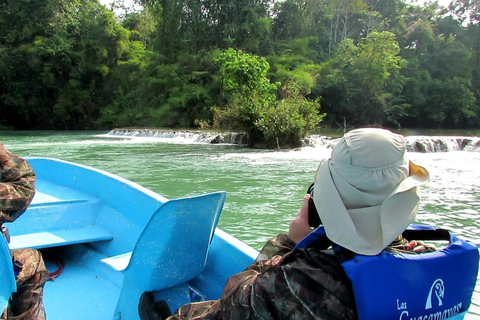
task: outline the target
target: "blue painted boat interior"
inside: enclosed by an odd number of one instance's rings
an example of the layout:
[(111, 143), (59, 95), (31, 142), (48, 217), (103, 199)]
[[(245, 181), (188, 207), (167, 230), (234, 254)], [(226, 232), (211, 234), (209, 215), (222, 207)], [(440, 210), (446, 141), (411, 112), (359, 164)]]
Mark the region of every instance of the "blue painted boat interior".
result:
[[(48, 320), (104, 319), (138, 319), (137, 307), (140, 294), (144, 291), (153, 291), (156, 298), (166, 300), (172, 310), (185, 303), (193, 300), (218, 298), (229, 276), (242, 270), (255, 259), (258, 252), (240, 241), (215, 228), (225, 200), (226, 192), (220, 192), (189, 198), (169, 200), (132, 182), (103, 171), (59, 160), (46, 158), (28, 158), (37, 175), (37, 192), (28, 210), (13, 223), (8, 224), (11, 236), (10, 249), (35, 248), (41, 249), (50, 272), (59, 269), (58, 261), (64, 261), (64, 268), (55, 280), (47, 282), (44, 291), (44, 301)], [(114, 267), (116, 263), (123, 264), (123, 268)]]

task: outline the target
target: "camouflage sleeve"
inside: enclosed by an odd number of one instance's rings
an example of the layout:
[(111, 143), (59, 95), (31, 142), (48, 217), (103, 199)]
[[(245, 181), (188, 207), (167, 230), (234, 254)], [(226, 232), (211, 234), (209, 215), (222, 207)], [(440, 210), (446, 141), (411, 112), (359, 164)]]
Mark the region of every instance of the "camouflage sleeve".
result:
[(0, 181), (0, 224), (13, 221), (21, 215), (26, 210), (32, 199), (35, 193), (35, 173), (26, 160), (15, 155), (13, 153), (7, 152), (8, 155), (15, 164), (14, 166), (7, 168), (3, 168), (0, 172), (1, 176)]
[(264, 246), (260, 252), (256, 260), (257, 261), (274, 258), (272, 257), (276, 256), (283, 256), (291, 251), (295, 247), (296, 243), (292, 240), (285, 234), (280, 234), (275, 237), (269, 240)]
[(228, 320), (260, 319), (297, 320), (315, 319), (350, 320), (356, 319), (355, 304), (350, 284), (334, 255), (330, 255), (317, 251), (305, 250), (301, 252), (291, 252), (282, 256), (276, 255), (272, 259), (256, 263), (258, 267), (250, 268), (239, 274), (232, 276), (227, 283), (219, 303), (217, 303), (219, 319)]
[(229, 278), (220, 300), (187, 304), (176, 311), (168, 320), (251, 320), (255, 319), (302, 320), (313, 319), (352, 320), (357, 319), (353, 294), (350, 283), (334, 255), (325, 254), (318, 251), (304, 250), (300, 252), (291, 252), (283, 256), (277, 255), (271, 259), (256, 262), (244, 271)]
[(192, 303), (187, 304), (179, 308), (168, 320), (189, 320), (193, 319), (200, 320), (216, 320), (225, 319), (246, 320), (251, 319), (254, 315), (250, 302), (253, 298), (251, 292), (256, 280), (261, 274), (263, 270), (270, 268), (274, 262), (281, 260), (283, 255), (291, 251), (295, 243), (284, 234), (280, 234), (267, 242), (256, 260), (242, 272), (231, 276), (228, 280), (225, 286), (220, 300), (208, 301)]

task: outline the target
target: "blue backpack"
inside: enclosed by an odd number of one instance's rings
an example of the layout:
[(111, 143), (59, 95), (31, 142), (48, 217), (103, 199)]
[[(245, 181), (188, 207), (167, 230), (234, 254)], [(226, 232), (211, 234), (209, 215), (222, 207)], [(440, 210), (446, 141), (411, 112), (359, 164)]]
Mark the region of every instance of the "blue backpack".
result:
[[(357, 311), (359, 320), (387, 320), (391, 319), (404, 320), (445, 319), (466, 311), (470, 305), (472, 294), (476, 283), (479, 264), (479, 253), (476, 245), (458, 238), (447, 230), (435, 229), (429, 226), (413, 225), (402, 234), (408, 240), (449, 240), (448, 247), (432, 252), (420, 254), (411, 254), (382, 252), (375, 256), (367, 256), (355, 254), (337, 254), (346, 273), (352, 284), (355, 298)], [(321, 238), (326, 236), (322, 226), (297, 244), (297, 247), (306, 247)], [(343, 253), (348, 250), (341, 248), (334, 248), (337, 253)]]

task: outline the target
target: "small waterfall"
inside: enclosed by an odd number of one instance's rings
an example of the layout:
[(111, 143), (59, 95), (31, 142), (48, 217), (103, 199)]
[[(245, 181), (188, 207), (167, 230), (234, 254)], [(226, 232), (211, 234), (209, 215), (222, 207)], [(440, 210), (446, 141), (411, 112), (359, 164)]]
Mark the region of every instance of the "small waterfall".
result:
[[(230, 144), (243, 146), (247, 144), (247, 138), (245, 133), (190, 130), (147, 129), (139, 128), (117, 128), (110, 131), (107, 135), (113, 137), (147, 137), (152, 138), (175, 139), (196, 143), (211, 144)], [(427, 153), (440, 152), (459, 151), (480, 152), (480, 137), (455, 136), (406, 136), (408, 152), (418, 152)], [(337, 142), (339, 138), (334, 138), (327, 136), (315, 135), (311, 135), (302, 140), (302, 147), (316, 147), (333, 148)]]
[(407, 150), (411, 152), (420, 152), (425, 153), (438, 152), (461, 151), (465, 151), (476, 152), (480, 151), (480, 137), (453, 136), (406, 136), (407, 144)]
[(194, 143), (213, 144), (225, 144), (246, 145), (246, 134), (242, 133), (228, 132), (202, 131), (188, 130), (178, 130), (156, 129), (130, 128), (115, 128), (108, 133), (107, 136), (118, 137), (146, 137), (151, 138), (174, 139), (180, 139), (186, 141), (190, 141)]
[[(430, 153), (439, 152), (459, 151), (480, 152), (480, 137), (452, 136), (406, 136), (407, 146), (407, 151), (412, 152)], [(321, 147), (332, 148), (337, 142), (339, 138), (333, 138), (326, 136), (312, 135), (303, 140), (302, 146), (307, 147)]]
[(312, 135), (307, 137), (302, 140), (302, 147), (322, 147), (332, 149), (340, 138), (333, 138), (328, 136)]

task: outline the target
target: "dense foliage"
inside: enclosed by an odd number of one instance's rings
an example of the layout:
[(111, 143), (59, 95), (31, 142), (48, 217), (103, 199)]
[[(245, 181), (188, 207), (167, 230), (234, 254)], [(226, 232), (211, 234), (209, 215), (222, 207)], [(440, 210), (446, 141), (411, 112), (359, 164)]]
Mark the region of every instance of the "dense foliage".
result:
[(269, 65), (266, 59), (244, 53), (230, 48), (214, 61), (220, 65), (223, 94), (228, 103), (223, 107), (214, 107), (215, 112), (214, 120), (217, 126), (245, 130), (250, 139), (250, 144), (254, 144), (260, 141), (270, 147), (283, 145), (298, 146), (300, 140), (320, 122), (322, 117), (318, 112), (320, 106), (318, 101), (308, 101), (305, 97), (301, 96), (297, 87), (294, 83), (288, 83), (285, 90), (288, 95), (282, 99), (277, 100), (275, 93), (280, 84), (276, 83), (272, 84), (267, 77)]
[(103, 129), (120, 126), (203, 127), (239, 128), (248, 131), (254, 144), (260, 141), (272, 145), (292, 145), (319, 124), (338, 126), (378, 125), (443, 128), (479, 127), (480, 119), (480, 0), (453, 0), (447, 9), (433, 2), (418, 6), (398, 0), (244, 0), (137, 0), (143, 9), (138, 11), (121, 8), (122, 1), (117, 1), (115, 13), (95, 0), (0, 0), (0, 127), (24, 129)]

